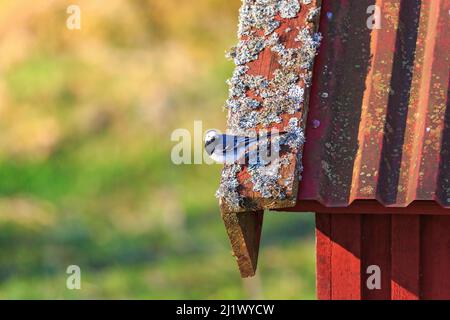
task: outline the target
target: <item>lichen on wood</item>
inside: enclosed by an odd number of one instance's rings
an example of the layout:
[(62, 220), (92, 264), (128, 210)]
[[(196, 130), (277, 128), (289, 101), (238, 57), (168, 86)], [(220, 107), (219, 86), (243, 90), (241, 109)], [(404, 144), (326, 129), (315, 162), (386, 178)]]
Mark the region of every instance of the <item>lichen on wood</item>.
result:
[(226, 165), (223, 171), (221, 183), (217, 195), (221, 200), (222, 211), (242, 212), (295, 205), (297, 185), (302, 169), (301, 162), (302, 148), (305, 140), (304, 131), (310, 83), (314, 58), (320, 45), (321, 35), (316, 32), (318, 18), (320, 11), (320, 0), (243, 0), (240, 14), (238, 32), (239, 42), (227, 55), (237, 65), (229, 82), (229, 97), (225, 105), (228, 110), (228, 134), (254, 136), (261, 132), (274, 129), (287, 133), (278, 138), (280, 149), (280, 157), (268, 163), (259, 163), (255, 165), (236, 164)]

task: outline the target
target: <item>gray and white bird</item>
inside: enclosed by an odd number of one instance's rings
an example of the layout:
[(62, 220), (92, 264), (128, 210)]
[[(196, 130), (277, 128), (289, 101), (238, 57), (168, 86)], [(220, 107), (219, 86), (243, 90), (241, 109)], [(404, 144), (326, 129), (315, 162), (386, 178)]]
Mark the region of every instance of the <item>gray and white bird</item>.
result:
[[(273, 148), (272, 143), (272, 139), (285, 133), (286, 132), (269, 133), (254, 137), (240, 136), (223, 134), (219, 134), (216, 130), (210, 130), (206, 132), (205, 139), (205, 149), (208, 155), (215, 161), (219, 163), (229, 164), (238, 163), (243, 164), (247, 163), (254, 164), (262, 162), (263, 158), (265, 163), (276, 155), (272, 154), (279, 148)], [(270, 151), (267, 150), (269, 146)]]

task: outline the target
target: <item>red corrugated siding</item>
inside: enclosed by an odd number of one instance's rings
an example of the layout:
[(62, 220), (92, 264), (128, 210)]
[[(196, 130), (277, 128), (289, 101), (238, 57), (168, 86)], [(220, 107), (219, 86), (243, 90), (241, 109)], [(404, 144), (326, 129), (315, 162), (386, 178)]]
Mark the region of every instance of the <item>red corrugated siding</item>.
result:
[[(324, 37), (315, 66), (309, 112), (303, 163), (305, 168), (299, 190), (299, 202), (306, 200), (315, 200), (329, 207), (344, 207), (359, 199), (375, 199), (385, 206), (404, 207), (417, 200), (433, 200), (446, 208), (450, 207), (450, 107), (449, 100), (450, 0), (376, 0), (341, 1), (323, 0), (320, 30)], [(374, 4), (380, 6), (382, 14), (382, 29), (370, 31), (365, 24), (368, 18), (367, 7)]]

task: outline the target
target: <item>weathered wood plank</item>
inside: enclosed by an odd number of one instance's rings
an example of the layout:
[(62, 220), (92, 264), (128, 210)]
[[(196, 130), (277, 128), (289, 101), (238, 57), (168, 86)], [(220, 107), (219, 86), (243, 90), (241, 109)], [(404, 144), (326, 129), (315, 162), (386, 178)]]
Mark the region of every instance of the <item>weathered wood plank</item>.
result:
[(321, 214), (316, 214), (316, 280), (317, 298), (321, 300), (331, 300), (331, 241), (330, 237), (331, 233), (331, 215), (329, 214), (319, 213)]
[[(366, 214), (361, 216), (362, 218), (361, 245), (361, 270), (362, 274), (361, 279), (362, 299), (367, 300), (389, 300), (391, 296), (391, 245), (391, 215), (370, 215)], [(369, 288), (367, 281), (371, 275), (377, 276), (371, 268), (369, 275), (367, 272), (371, 266), (379, 269), (380, 282), (381, 288)], [(371, 280), (371, 285), (374, 285)]]
[(414, 215), (406, 216), (392, 215), (392, 255), (391, 259), (392, 263), (391, 272), (391, 296), (392, 300), (419, 300), (420, 284), (419, 278), (420, 272), (420, 215)]
[(263, 221), (263, 211), (259, 211), (257, 212), (235, 213), (231, 213), (221, 214), (230, 240), (233, 253), (237, 261), (242, 278), (254, 276), (257, 268), (258, 255)]
[(249, 166), (249, 164), (229, 164), (225, 166), (218, 195), (221, 199), (221, 211), (226, 212), (245, 212), (266, 209), (293, 207), (297, 201), (298, 181), (302, 173), (301, 158), (304, 141), (304, 133), (314, 59), (321, 40), (320, 34), (316, 33), (320, 14), (320, 0), (313, 0), (308, 4), (294, 0), (290, 1), (270, 0), (263, 4), (254, 0), (244, 0), (240, 17), (239, 33), (240, 43), (229, 52), (236, 65), (235, 71), (230, 81), (230, 95), (226, 105), (229, 111), (227, 131), (231, 134), (247, 136), (254, 136), (264, 132), (275, 130), (288, 133), (276, 141), (280, 148), (277, 156), (271, 162)]
[(331, 215), (331, 237), (332, 241), (331, 248), (332, 252), (331, 257), (331, 276), (332, 300), (361, 300), (361, 266), (360, 262), (361, 250), (361, 215)]
[(420, 299), (431, 299), (450, 300), (450, 216), (427, 216), (421, 218), (421, 266)]
[(244, 136), (254, 136), (274, 130), (286, 133), (272, 140), (272, 152), (270, 161), (255, 164), (243, 163), (225, 164), (218, 193), (220, 200), (222, 216), (243, 278), (253, 275), (256, 269), (262, 214), (260, 210), (294, 206), (297, 200), (298, 184), (302, 170), (301, 160), (308, 103), (314, 59), (322, 37), (317, 32), (321, 0), (311, 0), (310, 2), (269, 0), (264, 3), (254, 0), (244, 0), (240, 13), (238, 34), (240, 43), (228, 53), (237, 66), (229, 82), (230, 92), (226, 105), (229, 111), (227, 129), (229, 134)]

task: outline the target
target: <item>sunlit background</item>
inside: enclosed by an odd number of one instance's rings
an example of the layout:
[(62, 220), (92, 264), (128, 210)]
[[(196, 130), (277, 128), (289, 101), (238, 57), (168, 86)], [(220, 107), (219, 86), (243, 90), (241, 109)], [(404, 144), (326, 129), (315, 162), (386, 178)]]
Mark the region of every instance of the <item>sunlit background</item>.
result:
[[(217, 165), (173, 165), (170, 159), (172, 130), (179, 128), (193, 129), (194, 120), (202, 120), (205, 128), (225, 129), (226, 114), (222, 109), (228, 90), (225, 80), (232, 74), (233, 64), (224, 58), (224, 51), (237, 42), (236, 35), (239, 0), (80, 0), (76, 1), (22, 0), (0, 0), (0, 298), (48, 298), (199, 299), (284, 298), (311, 299), (315, 297), (314, 262), (314, 223), (312, 214), (266, 213), (262, 238), (258, 276), (250, 280), (241, 280), (228, 241), (214, 194), (218, 186), (221, 167)], [(66, 267), (77, 264), (81, 269), (81, 290), (67, 290), (66, 285)], [(81, 30), (70, 30), (66, 27), (67, 7), (76, 3), (81, 9)]]

